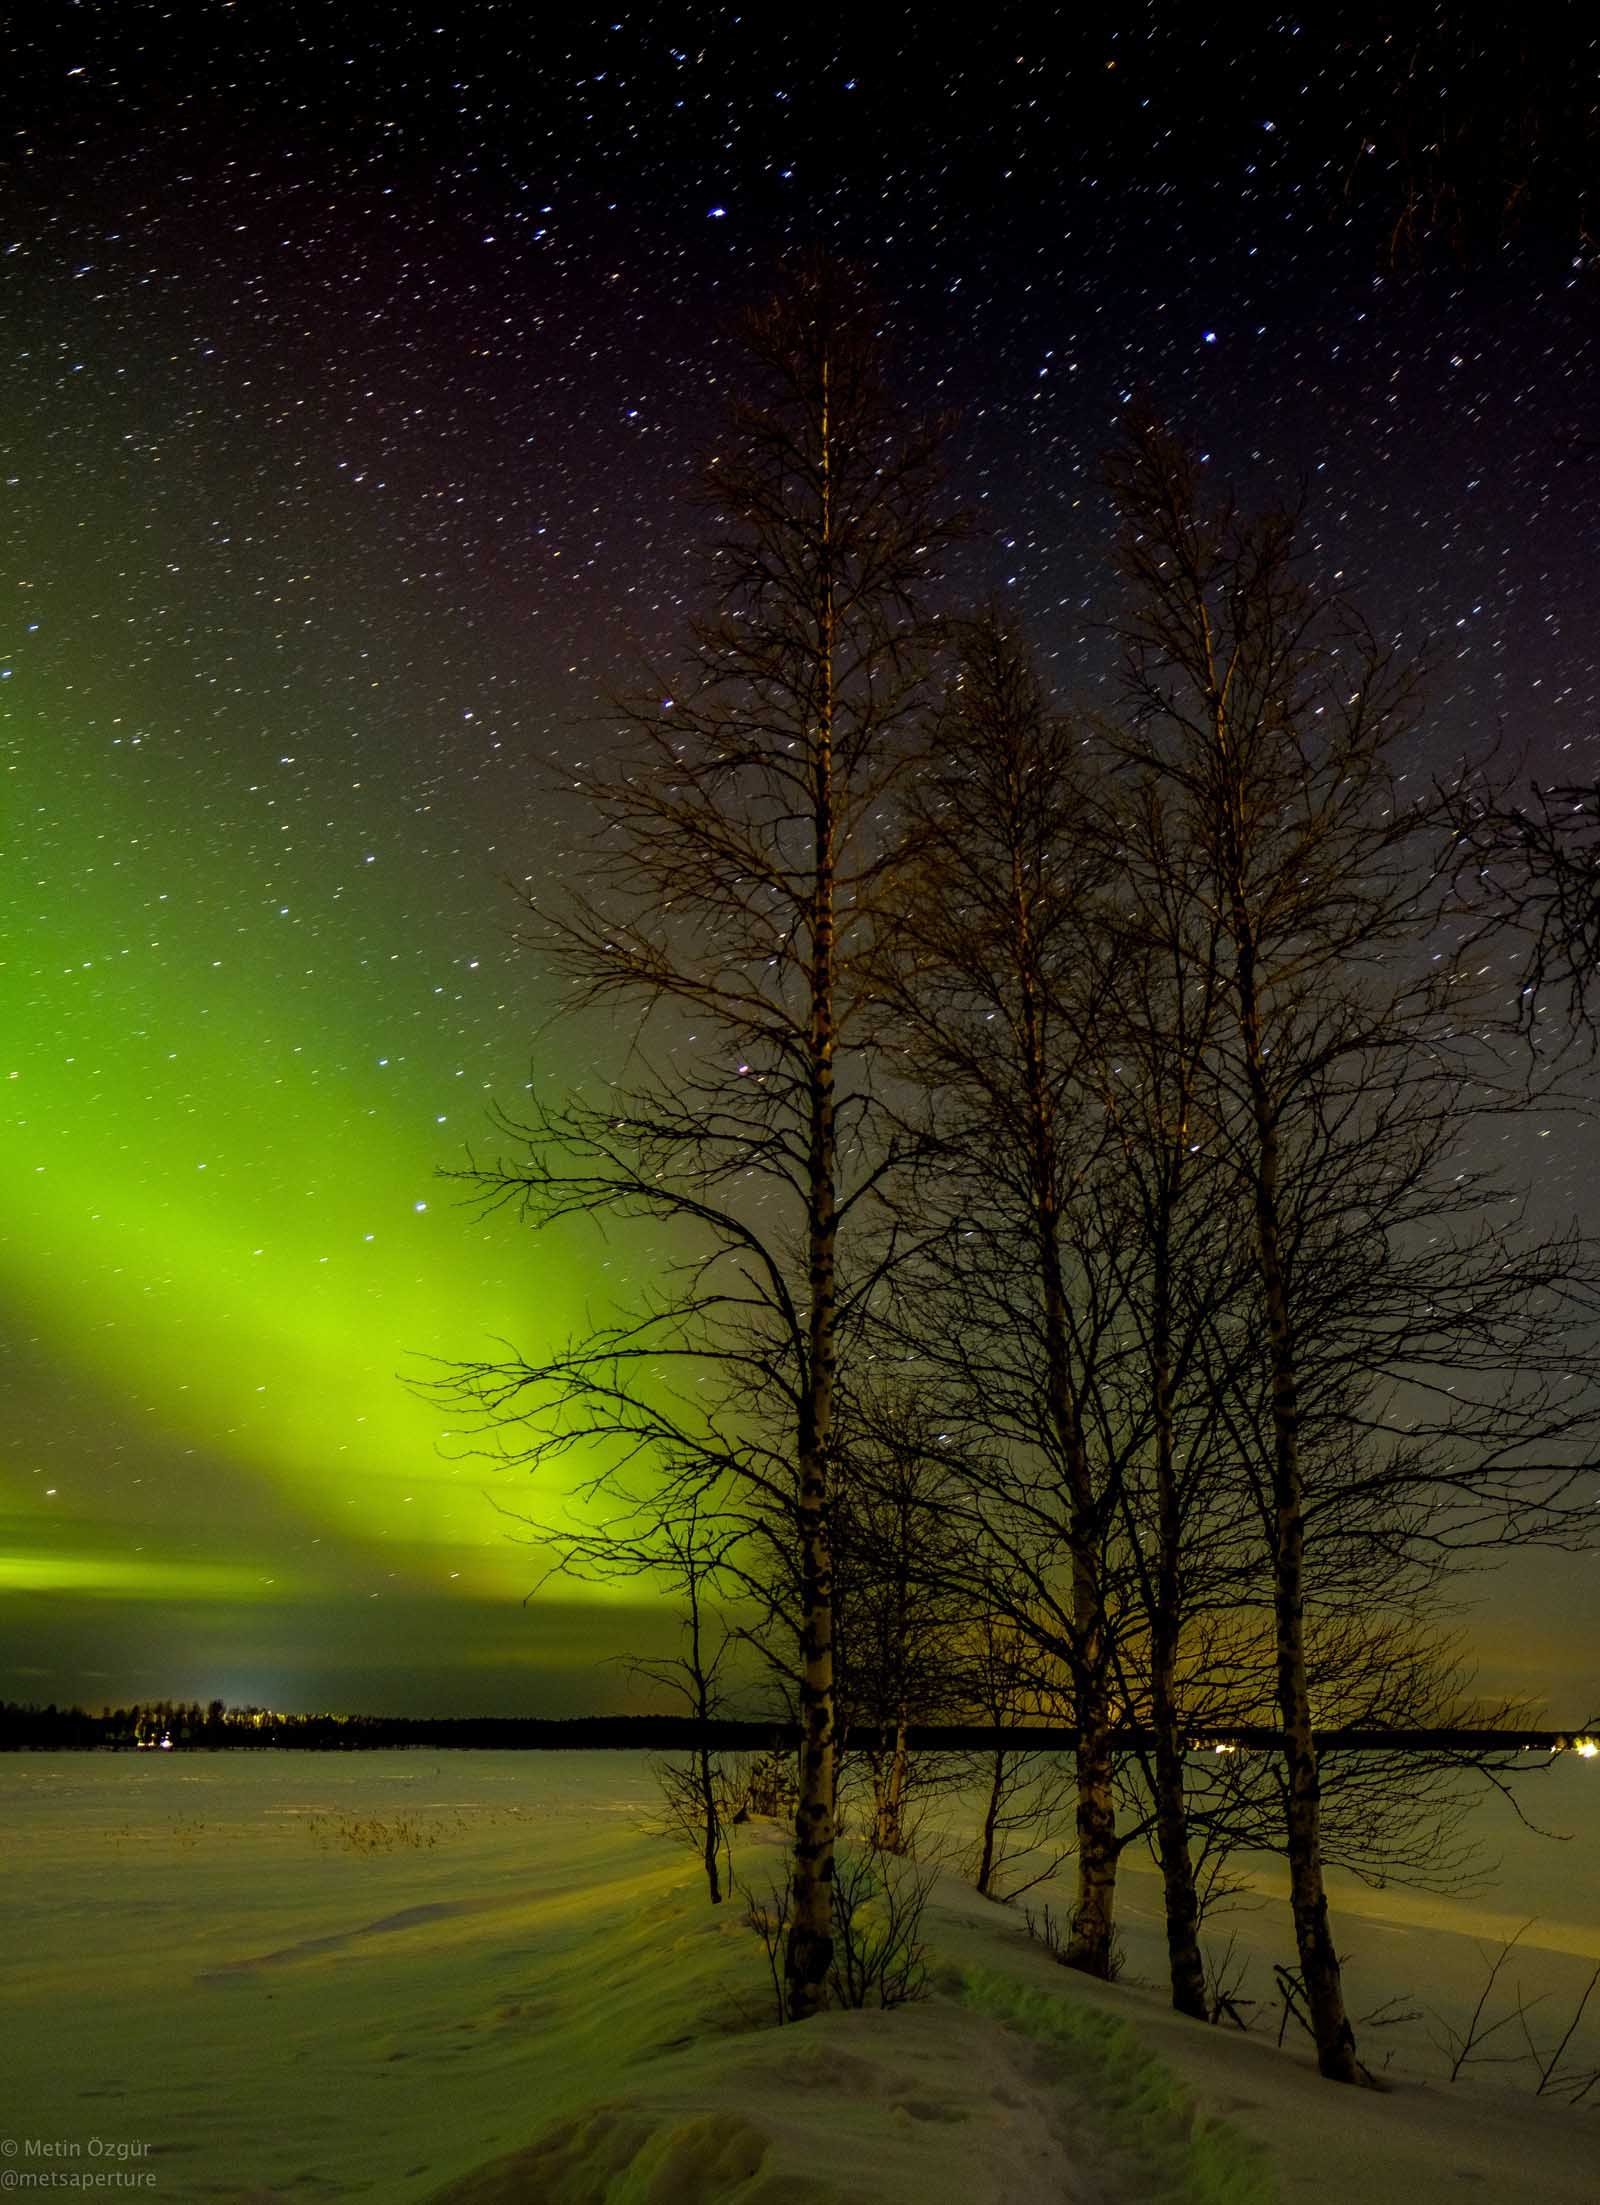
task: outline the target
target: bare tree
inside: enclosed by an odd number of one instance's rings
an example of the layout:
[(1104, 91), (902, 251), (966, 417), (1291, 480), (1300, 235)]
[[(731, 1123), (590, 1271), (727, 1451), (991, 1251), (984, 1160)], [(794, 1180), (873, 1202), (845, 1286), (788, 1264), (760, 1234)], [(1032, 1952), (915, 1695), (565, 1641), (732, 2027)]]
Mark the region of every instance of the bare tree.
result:
[(1388, 259), (1401, 266), (1423, 259), (1434, 241), (1461, 259), (1504, 249), (1520, 227), (1546, 231), (1570, 261), (1592, 268), (1597, 257), (1596, 186), (1600, 179), (1600, 127), (1594, 102), (1592, 57), (1577, 19), (1564, 9), (1534, 11), (1514, 20), (1443, 3), (1409, 19), (1396, 15), (1388, 37), (1344, 37), (1355, 99), (1340, 105), (1357, 135), (1345, 161), (1345, 198), (1374, 200), (1388, 215)]
[(1032, 1638), (1012, 1617), (1022, 1602), (1012, 1597), (981, 1606), (974, 1628), (968, 1691), (975, 1715), (994, 1729), (994, 1743), (979, 1760), (983, 1807), (972, 1862), (972, 1880), (978, 1893), (1006, 1904), (1058, 1872), (1067, 1853), (1066, 1835), (1072, 1823), (1074, 1791), (1058, 1752), (1026, 1749), (1009, 1741), (1004, 1733), (1038, 1716), (1055, 1721), (1071, 1704), (1070, 1685), (1063, 1673), (1044, 1673)]
[(1117, 560), (1130, 590), (1122, 627), (1132, 724), (1107, 736), (1124, 765), (1162, 791), (1197, 945), (1196, 987), (1216, 987), (1217, 1018), (1205, 1057), (1204, 1134), (1249, 1206), (1253, 1308), (1230, 1307), (1218, 1339), (1226, 1380), (1210, 1397), (1255, 1508), (1270, 1565), (1277, 1711), (1284, 1738), (1285, 1841), (1301, 1973), (1322, 2073), (1349, 2082), (1358, 2074), (1322, 1885), (1322, 1788), (1312, 1727), (1313, 1627), (1350, 1617), (1384, 1579), (1394, 1600), (1433, 1596), (1443, 1567), (1518, 1539), (1573, 1546), (1589, 1536), (1582, 1484), (1593, 1415), (1595, 1259), (1581, 1240), (1531, 1241), (1505, 1191), (1466, 1164), (1468, 1131), (1505, 1106), (1462, 966), (1428, 956), (1448, 904), (1447, 817), (1437, 794), (1402, 787), (1403, 747), (1416, 715), (1416, 677), (1341, 603), (1317, 591), (1299, 571), (1292, 511), (1249, 516), (1205, 494), (1198, 465), (1156, 421), (1137, 417), (1110, 471), (1123, 522)]
[(1593, 992), (1600, 965), (1600, 784), (1533, 786), (1522, 804), (1508, 792), (1465, 776), (1447, 795), (1458, 839), (1456, 878), (1478, 942), (1506, 938), (1520, 951), (1522, 969), (1513, 1022), (1536, 1048), (1542, 1018), (1553, 1009), (1593, 1053), (1600, 1035)]
[(905, 726), (921, 704), (933, 631), (924, 592), (952, 528), (939, 502), (933, 433), (908, 430), (885, 395), (872, 311), (849, 276), (814, 265), (747, 323), (751, 383), (707, 472), (716, 610), (692, 624), (686, 663), (642, 702), (621, 711), (615, 751), (570, 773), (595, 818), (594, 833), (551, 895), (529, 889), (537, 946), (570, 980), (568, 1004), (639, 1022), (633, 1070), (596, 1105), (579, 1100), (500, 1122), (512, 1150), (464, 1174), (485, 1202), (510, 1204), (540, 1227), (574, 1215), (655, 1218), (671, 1226), (676, 1266), (638, 1308), (536, 1365), (515, 1355), (462, 1370), (459, 1388), (494, 1418), (520, 1420), (524, 1461), (582, 1449), (625, 1513), (662, 1474), (742, 1495), (767, 1540), (790, 1540), (800, 1595), (794, 1679), (803, 1734), (784, 1994), (794, 2019), (825, 2005), (832, 1945), (835, 1732), (831, 1526), (838, 1475), (834, 1402), (841, 1346), (873, 1281), (841, 1284), (841, 1244), (857, 1232), (895, 1155), (877, 1136), (857, 948), (879, 894), (887, 807), (905, 766)]
[(706, 1589), (715, 1582), (732, 1536), (726, 1528), (706, 1533), (699, 1518), (704, 1495), (693, 1495), (685, 1522), (665, 1522), (647, 1547), (650, 1570), (675, 1582), (683, 1604), (680, 1651), (672, 1656), (627, 1656), (629, 1672), (667, 1690), (686, 1703), (695, 1728), (687, 1766), (663, 1764), (657, 1772), (671, 1821), (700, 1851), (712, 1906), (723, 1902), (722, 1874), (727, 1847), (725, 1790), (712, 1741), (712, 1724), (726, 1711), (728, 1659), (737, 1642), (733, 1633), (707, 1610)]
[(1112, 1133), (1111, 1166), (1087, 1193), (1104, 1212), (1098, 1235), (1116, 1282), (1131, 1349), (1109, 1370), (1103, 1391), (1104, 1447), (1124, 1457), (1116, 1487), (1129, 1560), (1127, 1582), (1141, 1622), (1125, 1619), (1116, 1655), (1124, 1703), (1154, 1736), (1144, 1767), (1163, 1887), (1172, 1998), (1177, 2010), (1203, 2020), (1210, 2010), (1199, 1932), (1202, 1904), (1192, 1852), (1185, 1795), (1186, 1744), (1198, 1721), (1197, 1699), (1218, 1687), (1185, 1634), (1205, 1612), (1228, 1614), (1255, 1591), (1256, 1559), (1249, 1550), (1248, 1499), (1216, 1397), (1240, 1384), (1239, 1357), (1225, 1346), (1249, 1286), (1248, 1227), (1215, 1133), (1214, 1058), (1222, 1012), (1223, 930), (1216, 907), (1194, 893), (1179, 830), (1158, 780), (1147, 772), (1112, 791), (1096, 826), (1118, 864), (1115, 921), (1120, 939), (1097, 1029), (1093, 1074)]
[(955, 1718), (967, 1680), (963, 1643), (969, 1634), (967, 1599), (974, 1566), (970, 1538), (950, 1506), (957, 1469), (941, 1452), (929, 1413), (900, 1387), (878, 1380), (844, 1389), (839, 1423), (840, 1457), (844, 1469), (835, 1516), (837, 1683), (841, 1726), (868, 1725), (876, 1740), (865, 1752), (872, 1797), (871, 1849), (899, 1855), (911, 1850), (913, 1801), (951, 1775), (945, 1757), (911, 1750), (911, 1727)]
[(1121, 628), (1133, 722), (1124, 753), (1166, 791), (1187, 835), (1192, 882), (1217, 916), (1223, 940), (1221, 995), (1227, 1038), (1215, 1054), (1226, 1086), (1223, 1127), (1250, 1196), (1261, 1313), (1270, 1356), (1271, 1532), (1280, 1716), (1285, 1737), (1287, 1850), (1298, 1952), (1322, 2073), (1352, 2083), (1358, 2071), (1323, 1887), (1317, 1763), (1307, 1677), (1300, 1348), (1287, 1259), (1285, 1164), (1310, 1071), (1356, 1055), (1371, 1034), (1371, 1008), (1345, 979), (1352, 959), (1376, 957), (1415, 927), (1414, 814), (1395, 789), (1392, 747), (1411, 726), (1415, 689), (1391, 655), (1315, 595), (1296, 568), (1294, 515), (1275, 511), (1253, 520), (1205, 497), (1194, 460), (1152, 419), (1136, 419), (1109, 468), (1122, 523), (1116, 561), (1130, 592)]
[(1117, 1500), (1091, 1436), (1096, 1368), (1106, 1348), (1106, 1309), (1097, 1301), (1072, 1196), (1107, 1134), (1085, 1076), (1106, 951), (1091, 906), (1098, 861), (1079, 828), (1088, 806), (1077, 763), (1080, 733), (1048, 710), (1027, 652), (995, 617), (965, 628), (959, 666), (910, 802), (913, 826), (878, 981), (906, 1080), (924, 1092), (942, 1132), (937, 1171), (914, 1188), (926, 1248), (890, 1319), (906, 1353), (938, 1373), (945, 1397), (974, 1440), (965, 1470), (977, 1519), (1019, 1601), (1010, 1619), (1071, 1676), (1077, 1786), (1077, 1894), (1068, 1953), (1072, 1964), (1104, 1978), (1112, 1971), (1117, 1840), (1113, 1781), (1112, 1622), (1105, 1561)]

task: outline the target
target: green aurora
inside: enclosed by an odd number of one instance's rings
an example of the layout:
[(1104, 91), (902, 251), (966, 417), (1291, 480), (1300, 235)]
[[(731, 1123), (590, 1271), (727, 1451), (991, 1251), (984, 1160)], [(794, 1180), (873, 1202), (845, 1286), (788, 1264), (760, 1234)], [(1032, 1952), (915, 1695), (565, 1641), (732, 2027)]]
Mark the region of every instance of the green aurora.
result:
[[(553, 1049), (548, 988), (508, 943), (511, 903), (488, 867), (463, 878), (454, 837), (420, 836), (405, 792), (338, 785), (340, 740), (303, 724), (200, 788), (182, 743), (89, 699), (42, 689), (47, 724), (12, 753), (13, 816), (28, 822), (29, 871), (0, 980), (8, 1100), (0, 1296), (8, 1306), (13, 1414), (1, 1460), (0, 1695), (41, 1701), (171, 1695), (404, 1712), (569, 1712), (627, 1704), (626, 1678), (607, 1661), (671, 1641), (673, 1616), (631, 1588), (575, 1587), (522, 1604), (545, 1564), (515, 1516), (558, 1498), (479, 1458), (419, 1385), (445, 1363), (505, 1338), (537, 1351), (628, 1296), (645, 1251), (581, 1230), (530, 1237), (510, 1217), (477, 1218), (438, 1176), (484, 1138), (489, 1097), (510, 1103), (528, 1080), (583, 1077), (583, 1052)], [(1584, 1692), (1590, 1562), (1546, 1555), (1515, 1564), (1479, 1645), (1487, 1687), (1559, 1701)]]
[[(576, 1712), (625, 1704), (618, 1655), (672, 1643), (669, 1608), (596, 1587), (524, 1599), (544, 1566), (514, 1517), (560, 1498), (472, 1456), (416, 1382), (503, 1339), (533, 1353), (628, 1299), (660, 1255), (625, 1235), (540, 1236), (460, 1207), (440, 1178), (532, 1082), (589, 1084), (627, 1035), (554, 1025), (551, 983), (512, 945), (511, 877), (557, 863), (570, 826), (534, 798), (531, 759), (585, 754), (606, 688), (680, 638), (706, 516), (681, 502), (729, 387), (729, 311), (766, 290), (783, 254), (820, 243), (878, 271), (915, 409), (961, 416), (952, 463), (980, 522), (972, 578), (1030, 622), (1064, 694), (1093, 661), (1106, 558), (1097, 459), (1128, 392), (1150, 387), (1249, 480), (1257, 461), (1315, 483), (1329, 551), (1398, 630), (1444, 637), (1434, 769), (1508, 725), (1543, 772), (1594, 771), (1594, 499), (1578, 480), (1595, 388), (1592, 293), (1556, 271), (1376, 283), (1370, 239), (1323, 210), (1310, 161), (1321, 101), (1346, 125), (1358, 78), (1308, 69), (1298, 25), (1282, 26), (1284, 79), (1242, 137), (1235, 57), (1205, 29), (1114, 30), (1133, 64), (1107, 79), (1100, 22), (1062, 31), (1063, 67), (1022, 69), (1005, 19), (952, 48), (913, 23), (887, 61), (863, 50), (844, 85), (787, 19), (732, 18), (681, 42), (670, 11), (532, 27), (472, 8), (351, 37), (328, 10), (34, 10), (15, 51), (0, 227), (7, 376), (0, 418), (0, 1057), (0, 1302), (7, 1410), (0, 1452), (0, 1697), (63, 1702), (178, 1696), (431, 1714)], [(1598, 1712), (1600, 1625), (1592, 1556), (1517, 1555), (1468, 1619), (1486, 1691), (1525, 1693), (1570, 1725)], [(1593, 1130), (1575, 1115), (1539, 1131), (1526, 1175), (1555, 1217), (1593, 1218)], [(1195, 98), (1205, 51), (1225, 58), (1226, 100)]]
[[(475, 1457), (416, 1383), (498, 1335), (534, 1348), (583, 1323), (617, 1254), (590, 1237), (531, 1241), (508, 1220), (476, 1220), (438, 1177), (482, 1131), (486, 1092), (516, 1092), (509, 1047), (543, 1015), (527, 973), (514, 1011), (493, 880), (481, 882), (482, 958), (444, 944), (466, 921), (416, 909), (427, 870), (383, 865), (397, 822), (350, 818), (267, 856), (249, 815), (231, 839), (188, 832), (195, 804), (160, 743), (87, 732), (77, 747), (110, 750), (98, 774), (63, 788), (61, 742), (18, 746), (14, 815), (29, 822), (34, 878), (0, 978), (7, 1061), (6, 1183), (12, 1191), (0, 1263), (16, 1356), (16, 1414), (3, 1456), (7, 1695), (95, 1696), (28, 1653), (68, 1613), (112, 1648), (148, 1635), (153, 1613), (194, 1612), (195, 1651), (169, 1643), (161, 1691), (224, 1689), (204, 1668), (252, 1609), (232, 1696), (291, 1698), (319, 1676), (315, 1660), (286, 1662), (273, 1640), (339, 1643), (335, 1682), (373, 1704), (438, 1702), (440, 1683), (384, 1683), (388, 1666), (415, 1667), (416, 1633), (350, 1614), (373, 1601), (418, 1611), (441, 1671), (507, 1664), (467, 1705), (521, 1706), (525, 1666), (550, 1667), (553, 1610), (531, 1625), (518, 1606), (541, 1566), (504, 1513), (546, 1498)], [(599, 1618), (585, 1637), (580, 1612), (559, 1620), (561, 1673), (601, 1652)], [(268, 834), (277, 827), (270, 782), (253, 787)], [(608, 1695), (593, 1678), (570, 1687), (580, 1705)], [(239, 880), (265, 883), (240, 914)], [(302, 812), (315, 771), (292, 782)]]

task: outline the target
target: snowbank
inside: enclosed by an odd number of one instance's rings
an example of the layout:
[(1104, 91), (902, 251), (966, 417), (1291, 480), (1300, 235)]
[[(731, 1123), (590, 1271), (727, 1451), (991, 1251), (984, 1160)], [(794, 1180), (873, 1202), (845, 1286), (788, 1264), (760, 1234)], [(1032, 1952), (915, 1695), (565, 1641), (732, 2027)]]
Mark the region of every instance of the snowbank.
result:
[[(1473, 2188), (1531, 2205), (1594, 2205), (1600, 2190), (1600, 2116), (1506, 2091), (1411, 2080), (1417, 2061), (1439, 2062), (1427, 2019), (1362, 2040), (1388, 2060), (1389, 2094), (1342, 2092), (1317, 2080), (1300, 2046), (1179, 2022), (1155, 1987), (1093, 1985), (1056, 1967), (1019, 1920), (942, 1875), (928, 1913), (935, 1996), (892, 2013), (833, 2013), (800, 2029), (775, 2029), (764, 1956), (733, 1905), (709, 1909), (693, 1858), (648, 1831), (655, 1798), (647, 1768), (634, 1755), (233, 1755), (176, 1757), (37, 1756), (0, 1765), (8, 1869), (0, 1897), (0, 1989), (11, 2024), (0, 2088), (0, 2138), (17, 2144), (13, 2170), (114, 2168), (151, 2175), (146, 2193), (164, 2201), (374, 2198), (385, 2205), (932, 2205), (1047, 2199), (1066, 2205), (1262, 2205), (1311, 2198), (1375, 2205), (1441, 2205)], [(1403, 1990), (1416, 2008), (1482, 1980), (1467, 1910), (1453, 1926), (1375, 1893), (1341, 1925), (1358, 2013)], [(1521, 1957), (1581, 1981), (1584, 1949), (1600, 1949), (1590, 1848), (1566, 1861), (1560, 1935)], [(1129, 1977), (1160, 1981), (1159, 1918), (1153, 1877), (1124, 1877)], [(781, 1832), (741, 1832), (737, 1871), (758, 1891), (782, 1870)], [(1280, 1916), (1277, 1908), (1241, 1919), (1264, 1995)]]

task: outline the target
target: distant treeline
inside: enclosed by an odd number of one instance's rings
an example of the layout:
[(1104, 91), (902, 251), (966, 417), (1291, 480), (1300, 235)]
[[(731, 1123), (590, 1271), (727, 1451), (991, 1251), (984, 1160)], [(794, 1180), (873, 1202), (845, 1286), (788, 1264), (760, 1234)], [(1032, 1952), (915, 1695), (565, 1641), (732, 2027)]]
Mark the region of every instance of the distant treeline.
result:
[[(580, 1717), (568, 1720), (521, 1718), (462, 1718), (426, 1719), (331, 1713), (291, 1713), (252, 1707), (232, 1708), (217, 1699), (207, 1704), (158, 1701), (92, 1714), (82, 1709), (0, 1702), (0, 1750), (257, 1750), (267, 1748), (362, 1750), (412, 1747), (498, 1749), (669, 1749), (685, 1743), (695, 1728), (688, 1718), (638, 1716)], [(721, 1746), (765, 1750), (783, 1737), (783, 1726), (766, 1722), (715, 1724)]]
[[(363, 1715), (287, 1713), (252, 1707), (230, 1708), (217, 1699), (207, 1704), (157, 1701), (104, 1712), (0, 1702), (0, 1750), (360, 1750), (408, 1748), (500, 1750), (688, 1750), (702, 1728), (690, 1717), (639, 1715), (538, 1718), (410, 1718)], [(1578, 1732), (1502, 1728), (1403, 1730), (1346, 1727), (1318, 1732), (1318, 1748), (1368, 1752), (1492, 1753), (1594, 1751), (1593, 1741)], [(1072, 1751), (1077, 1733), (1064, 1726), (922, 1725), (909, 1730), (907, 1745), (925, 1751)], [(717, 1750), (761, 1752), (797, 1744), (798, 1730), (784, 1721), (718, 1719), (703, 1726)], [(1269, 1726), (1241, 1726), (1189, 1739), (1192, 1751), (1279, 1750), (1282, 1736)], [(855, 1725), (845, 1742), (869, 1753), (885, 1746), (875, 1727)], [(1113, 1734), (1116, 1748), (1137, 1752), (1151, 1743), (1148, 1731), (1123, 1727)]]

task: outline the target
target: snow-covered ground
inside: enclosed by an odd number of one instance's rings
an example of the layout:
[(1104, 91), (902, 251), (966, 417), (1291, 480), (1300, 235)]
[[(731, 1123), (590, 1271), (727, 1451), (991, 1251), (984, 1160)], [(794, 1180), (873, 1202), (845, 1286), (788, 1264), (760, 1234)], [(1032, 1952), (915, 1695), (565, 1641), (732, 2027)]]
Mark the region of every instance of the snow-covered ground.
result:
[[(1012, 1911), (985, 1903), (945, 1872), (925, 1916), (936, 1995), (894, 2012), (833, 2013), (800, 2029), (774, 2029), (765, 1957), (734, 1904), (711, 1910), (693, 1857), (650, 1831), (657, 1800), (646, 1762), (633, 1754), (224, 1754), (7, 1756), (0, 1764), (0, 2147), (0, 2185), (160, 2199), (452, 2201), (452, 2205), (942, 2205), (942, 2201), (1355, 2201), (1367, 2205), (1438, 2205), (1477, 2192), (1514, 2205), (1593, 2205), (1600, 2196), (1600, 2110), (1567, 2109), (1516, 2087), (1530, 2070), (1475, 2066), (1453, 2087), (1440, 2080), (1443, 2023), (1431, 2016), (1362, 2032), (1362, 2051), (1394, 2086), (1388, 2093), (1340, 2091), (1315, 2079), (1301, 2040), (1276, 2049), (1270, 1960), (1287, 1952), (1278, 1904), (1234, 1918), (1262, 2019), (1250, 2035), (1181, 2023), (1165, 2008), (1157, 1880), (1140, 1864), (1123, 1875), (1124, 1982), (1095, 1986), (1055, 1966)], [(1577, 1833), (1566, 1847), (1536, 1844), (1503, 1815), (1501, 1886), (1478, 1902), (1340, 1889), (1336, 1922), (1356, 2015), (1396, 1995), (1463, 2025), (1499, 1938), (1536, 1917), (1498, 1986), (1494, 2015), (1522, 2000), (1536, 2038), (1557, 2034), (1600, 1953), (1600, 1769), (1562, 1763), (1528, 1794), (1542, 1821)], [(783, 1833), (756, 1823), (737, 1833), (736, 1871), (757, 1890), (781, 1873)], [(1570, 2066), (1600, 2063), (1600, 2010), (1568, 2049)], [(1489, 2048), (1516, 2049), (1513, 2024)]]

